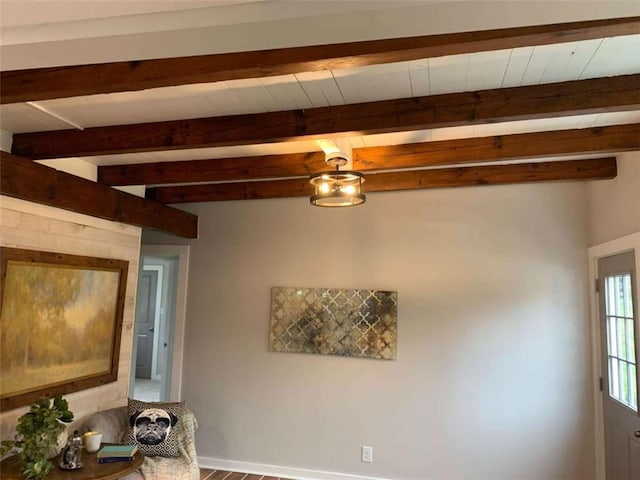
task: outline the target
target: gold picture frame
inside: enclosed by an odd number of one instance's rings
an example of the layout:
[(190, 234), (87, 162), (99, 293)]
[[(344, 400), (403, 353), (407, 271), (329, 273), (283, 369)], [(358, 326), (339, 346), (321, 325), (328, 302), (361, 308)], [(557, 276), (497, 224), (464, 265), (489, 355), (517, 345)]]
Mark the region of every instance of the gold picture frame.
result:
[(129, 261), (48, 252), (0, 247), (0, 412), (29, 404), (41, 397), (74, 392), (116, 381), (117, 377), (128, 267)]

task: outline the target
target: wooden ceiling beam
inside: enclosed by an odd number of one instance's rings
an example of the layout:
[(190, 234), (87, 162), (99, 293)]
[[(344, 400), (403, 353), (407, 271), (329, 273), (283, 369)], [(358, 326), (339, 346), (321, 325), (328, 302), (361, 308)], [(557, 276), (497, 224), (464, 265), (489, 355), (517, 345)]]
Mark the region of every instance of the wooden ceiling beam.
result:
[(107, 185), (117, 186), (204, 182), (223, 181), (265, 178), (291, 177), (308, 175), (326, 168), (324, 152), (307, 152), (303, 153), (196, 160), (98, 166), (98, 181)]
[(196, 215), (102, 185), (5, 152), (0, 152), (0, 194), (118, 222), (162, 231), (186, 238), (198, 238), (198, 219)]
[(444, 127), (606, 112), (640, 109), (640, 74), (529, 86), (400, 99), (299, 110), (89, 128), (83, 131), (69, 130), (14, 134), (12, 152), (30, 159), (43, 159), (152, 151), (266, 143), (281, 141), (323, 138), (327, 136), (350, 136), (426, 129)]
[(526, 46), (544, 45), (635, 34), (640, 30), (640, 17), (620, 18), (468, 32), (301, 47), (160, 59), (116, 62), (99, 64), (31, 69), (0, 72), (0, 100), (2, 104), (117, 92), (134, 91), (153, 88), (290, 74), (388, 63), (475, 52), (508, 49)]
[(409, 168), (419, 168), (448, 165), (513, 160), (536, 159), (545, 157), (602, 154), (640, 150), (640, 124), (628, 124), (576, 129), (539, 132), (459, 139), (387, 146), (358, 148), (353, 150), (353, 159), (354, 169), (362, 171)]
[[(590, 128), (483, 137), (353, 149), (353, 169), (361, 171), (379, 171), (404, 168), (419, 168), (458, 164), (537, 158), (548, 156), (598, 154), (636, 150), (640, 150), (640, 124), (630, 124)], [(290, 154), (134, 164), (98, 166), (98, 181), (107, 185), (155, 185), (181, 183), (236, 181), (253, 179), (306, 176), (327, 169), (322, 151)]]
[[(595, 159), (531, 163), (419, 170), (381, 173), (367, 175), (363, 188), (364, 193), (390, 191), (471, 186), (560, 181), (608, 179), (616, 177), (617, 171), (615, 157)], [(147, 197), (163, 203), (183, 203), (309, 196), (314, 192), (306, 177), (279, 180), (162, 187), (147, 189)]]

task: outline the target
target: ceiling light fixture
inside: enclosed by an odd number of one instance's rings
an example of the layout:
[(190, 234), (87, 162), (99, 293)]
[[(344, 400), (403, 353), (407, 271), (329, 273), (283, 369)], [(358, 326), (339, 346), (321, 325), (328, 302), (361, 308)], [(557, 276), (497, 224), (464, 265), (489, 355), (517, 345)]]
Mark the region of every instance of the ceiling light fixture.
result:
[(339, 168), (348, 164), (349, 162), (347, 155), (342, 152), (332, 152), (326, 154), (325, 161), (330, 167), (335, 167), (335, 171), (321, 172), (311, 175), (309, 182), (315, 189), (315, 194), (310, 197), (310, 202), (312, 205), (325, 207), (337, 207), (354, 206), (362, 204), (366, 201), (366, 197), (361, 191), (361, 186), (364, 181), (364, 175), (356, 171), (340, 171)]

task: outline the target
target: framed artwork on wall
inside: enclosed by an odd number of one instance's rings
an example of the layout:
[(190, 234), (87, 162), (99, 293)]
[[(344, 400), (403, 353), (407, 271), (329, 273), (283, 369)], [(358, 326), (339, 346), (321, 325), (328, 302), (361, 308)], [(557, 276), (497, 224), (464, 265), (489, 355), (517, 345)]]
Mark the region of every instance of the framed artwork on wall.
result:
[(41, 397), (69, 393), (116, 381), (117, 376), (128, 266), (129, 261), (0, 247), (0, 412), (29, 404)]
[(305, 353), (388, 360), (395, 360), (397, 347), (397, 292), (363, 289), (307, 288), (300, 287), (271, 287), (271, 312), (269, 342), (269, 351), (278, 352)]

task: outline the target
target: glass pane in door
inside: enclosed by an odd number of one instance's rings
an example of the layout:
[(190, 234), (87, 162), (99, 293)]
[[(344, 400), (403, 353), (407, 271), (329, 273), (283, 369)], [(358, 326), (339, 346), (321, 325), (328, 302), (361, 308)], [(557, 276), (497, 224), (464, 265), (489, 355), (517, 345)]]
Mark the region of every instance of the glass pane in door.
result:
[(606, 317), (609, 393), (611, 397), (628, 407), (637, 412), (638, 408), (636, 377), (636, 371), (637, 365), (635, 349), (635, 338), (631, 283), (631, 273), (624, 273), (605, 277), (605, 313)]

